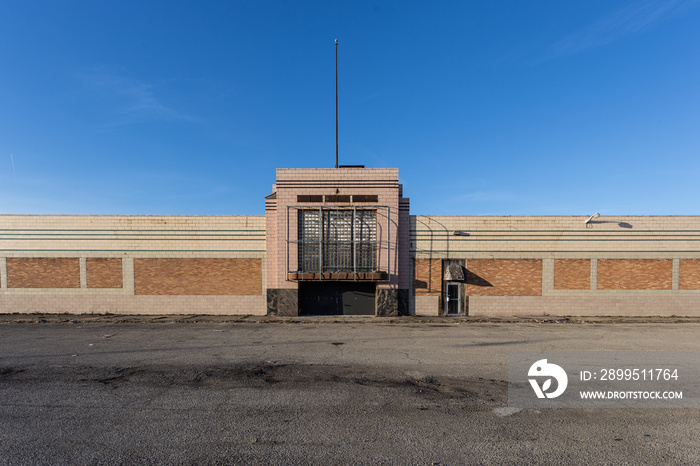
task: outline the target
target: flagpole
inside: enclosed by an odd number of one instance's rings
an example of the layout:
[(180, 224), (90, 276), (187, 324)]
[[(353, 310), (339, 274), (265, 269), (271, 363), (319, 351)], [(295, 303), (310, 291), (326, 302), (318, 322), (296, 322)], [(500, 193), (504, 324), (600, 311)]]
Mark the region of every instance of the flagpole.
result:
[(338, 168), (338, 38), (335, 41), (335, 168)]

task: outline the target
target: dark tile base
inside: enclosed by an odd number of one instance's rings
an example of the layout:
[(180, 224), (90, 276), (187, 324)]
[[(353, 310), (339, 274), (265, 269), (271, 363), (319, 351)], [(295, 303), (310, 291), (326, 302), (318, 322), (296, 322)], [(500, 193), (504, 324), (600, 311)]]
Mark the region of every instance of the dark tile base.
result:
[(278, 289), (278, 311), (277, 315), (282, 316), (299, 316), (298, 295), (298, 289)]
[(405, 289), (398, 289), (398, 315), (401, 316), (406, 316), (410, 315), (409, 292), (409, 290)]
[(272, 316), (277, 315), (277, 289), (267, 289), (267, 315)]
[[(409, 290), (400, 290), (376, 289), (376, 316), (404, 316), (409, 315)], [(297, 289), (267, 289), (267, 315), (288, 316), (299, 316), (299, 294)]]
[(376, 294), (376, 316), (382, 316), (393, 317), (399, 315), (398, 304), (398, 290), (386, 289), (377, 289)]
[(267, 315), (290, 316), (299, 316), (298, 301), (298, 290), (294, 289), (267, 289)]

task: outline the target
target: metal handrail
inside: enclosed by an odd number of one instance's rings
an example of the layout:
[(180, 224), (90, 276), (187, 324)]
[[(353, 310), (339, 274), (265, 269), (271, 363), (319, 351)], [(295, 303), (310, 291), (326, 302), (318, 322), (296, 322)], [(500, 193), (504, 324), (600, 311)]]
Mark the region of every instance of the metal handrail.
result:
[[(362, 205), (361, 210), (373, 210), (378, 213), (380, 209), (386, 209), (386, 240), (358, 241), (355, 235), (355, 228), (358, 210), (357, 206), (304, 206), (295, 205), (286, 207), (286, 252), (285, 256), (287, 273), (331, 273), (335, 272), (346, 273), (352, 272), (355, 280), (359, 273), (381, 271), (381, 264), (377, 262), (383, 245), (386, 249), (387, 260), (386, 267), (386, 274), (391, 270), (391, 207), (383, 205)], [(352, 210), (353, 214), (352, 218), (351, 241), (344, 240), (324, 241), (323, 232), (323, 211), (342, 211)], [(306, 240), (290, 239), (290, 210), (314, 210), (319, 211), (319, 232), (318, 239)], [(297, 257), (299, 244), (318, 244), (318, 270), (302, 270), (299, 256), (297, 260), (297, 270), (290, 270), (290, 244), (295, 244), (297, 248)], [(324, 264), (324, 251), (329, 250), (328, 244), (346, 244), (352, 248), (352, 268), (338, 268), (336, 264)], [(362, 246), (373, 245), (375, 260), (371, 267), (362, 266), (358, 267), (357, 250)], [(382, 227), (383, 222), (377, 222), (377, 227)]]

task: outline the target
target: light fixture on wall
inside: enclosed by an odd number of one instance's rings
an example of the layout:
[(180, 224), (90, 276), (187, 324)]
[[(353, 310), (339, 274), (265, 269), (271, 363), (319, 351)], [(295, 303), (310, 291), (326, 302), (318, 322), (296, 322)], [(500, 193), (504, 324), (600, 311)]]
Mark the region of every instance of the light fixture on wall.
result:
[(470, 236), (470, 234), (469, 233), (465, 231), (461, 231), (457, 230), (458, 231), (454, 231), (453, 234), (455, 236)]
[(585, 224), (587, 228), (591, 228), (592, 227), (591, 222), (592, 220), (597, 218), (601, 215), (597, 212), (595, 213), (589, 217), (588, 218), (585, 222)]

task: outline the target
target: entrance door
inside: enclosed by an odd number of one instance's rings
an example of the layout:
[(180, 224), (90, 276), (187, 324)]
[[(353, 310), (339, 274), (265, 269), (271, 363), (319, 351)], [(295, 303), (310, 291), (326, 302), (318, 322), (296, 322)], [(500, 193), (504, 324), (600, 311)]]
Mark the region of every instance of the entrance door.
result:
[(299, 315), (375, 315), (375, 296), (376, 284), (372, 282), (301, 282), (299, 289)]
[(342, 297), (342, 315), (375, 315), (375, 293), (376, 285), (373, 283), (364, 283), (346, 284), (344, 283), (340, 285)]
[(299, 292), (299, 315), (338, 315), (339, 299), (335, 283), (331, 282), (319, 282), (317, 283), (300, 283)]
[(460, 315), (461, 311), (461, 290), (462, 284), (458, 282), (447, 282), (445, 290), (445, 313), (449, 316), (453, 316)]

